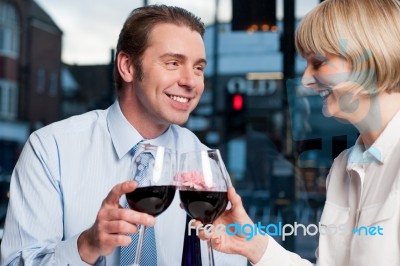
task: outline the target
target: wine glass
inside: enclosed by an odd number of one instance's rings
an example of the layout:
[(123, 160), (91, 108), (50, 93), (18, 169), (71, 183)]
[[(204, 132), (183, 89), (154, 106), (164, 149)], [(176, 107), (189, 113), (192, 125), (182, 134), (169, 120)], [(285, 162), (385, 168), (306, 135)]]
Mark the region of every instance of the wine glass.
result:
[[(230, 184), (230, 179), (225, 167), (218, 149), (212, 149), (210, 150), (198, 151), (183, 153), (180, 158), (177, 176), (177, 181), (182, 205), (186, 212), (190, 217), (200, 221), (204, 224), (211, 224), (223, 213), (227, 206), (228, 201), (227, 194), (227, 190)], [(208, 247), (209, 265), (214, 266), (214, 258), (212, 249), (211, 240), (208, 240)]]
[[(166, 210), (172, 202), (175, 194), (175, 186), (173, 178), (176, 171), (176, 153), (169, 149), (161, 146), (157, 146), (149, 144), (139, 144), (133, 159), (133, 173), (135, 173), (133, 180), (137, 182), (138, 186), (134, 191), (126, 194), (126, 198), (130, 208), (136, 211), (147, 213), (156, 217)], [(134, 264), (135, 266), (139, 266), (145, 230), (146, 230), (146, 226), (140, 226), (139, 233), (138, 243), (136, 248)]]

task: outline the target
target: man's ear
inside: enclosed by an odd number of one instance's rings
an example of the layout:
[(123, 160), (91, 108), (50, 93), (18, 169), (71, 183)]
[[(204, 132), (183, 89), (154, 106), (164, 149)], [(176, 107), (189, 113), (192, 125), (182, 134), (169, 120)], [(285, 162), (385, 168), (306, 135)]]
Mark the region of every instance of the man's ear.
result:
[(120, 51), (117, 56), (117, 67), (120, 74), (122, 78), (125, 82), (132, 82), (134, 78), (134, 69), (132, 61), (129, 55), (122, 51)]

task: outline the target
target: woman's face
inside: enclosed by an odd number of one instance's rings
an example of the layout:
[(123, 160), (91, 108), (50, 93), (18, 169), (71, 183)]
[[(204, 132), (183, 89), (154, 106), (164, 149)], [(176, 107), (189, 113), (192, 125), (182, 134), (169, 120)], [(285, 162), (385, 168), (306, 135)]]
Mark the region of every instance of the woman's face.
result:
[(365, 117), (365, 111), (366, 103), (363, 97), (354, 94), (346, 89), (338, 88), (339, 84), (343, 85), (344, 82), (350, 82), (351, 71), (351, 66), (349, 62), (342, 57), (335, 55), (325, 55), (311, 54), (305, 57), (307, 61), (307, 65), (303, 75), (302, 82), (304, 87), (311, 88), (323, 98), (323, 114), (330, 117), (331, 116), (346, 120), (352, 123), (357, 123), (360, 119), (360, 117)]

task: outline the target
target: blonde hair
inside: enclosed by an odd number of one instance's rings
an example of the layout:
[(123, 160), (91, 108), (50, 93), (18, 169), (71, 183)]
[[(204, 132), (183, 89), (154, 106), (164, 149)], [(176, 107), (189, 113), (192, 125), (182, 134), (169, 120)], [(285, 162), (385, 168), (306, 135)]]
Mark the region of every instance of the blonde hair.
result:
[(296, 33), (296, 48), (303, 57), (312, 54), (319, 54), (323, 55), (330, 54), (342, 57), (349, 62), (352, 68), (352, 74), (350, 79), (353, 83), (352, 88), (356, 93), (365, 94), (372, 94), (384, 91), (389, 92), (395, 91), (400, 93), (400, 3), (395, 0), (326, 0), (315, 8), (303, 18)]

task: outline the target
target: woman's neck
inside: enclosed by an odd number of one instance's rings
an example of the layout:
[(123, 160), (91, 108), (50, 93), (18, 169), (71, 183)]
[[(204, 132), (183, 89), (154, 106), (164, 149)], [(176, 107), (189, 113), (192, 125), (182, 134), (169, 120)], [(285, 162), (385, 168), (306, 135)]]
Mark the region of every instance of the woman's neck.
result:
[(358, 123), (354, 124), (360, 133), (360, 137), (363, 145), (367, 148), (373, 144), (383, 131), (387, 125), (394, 116), (400, 109), (400, 93), (396, 92), (390, 93), (386, 93), (384, 92), (370, 97), (370, 103), (368, 112), (366, 116)]

